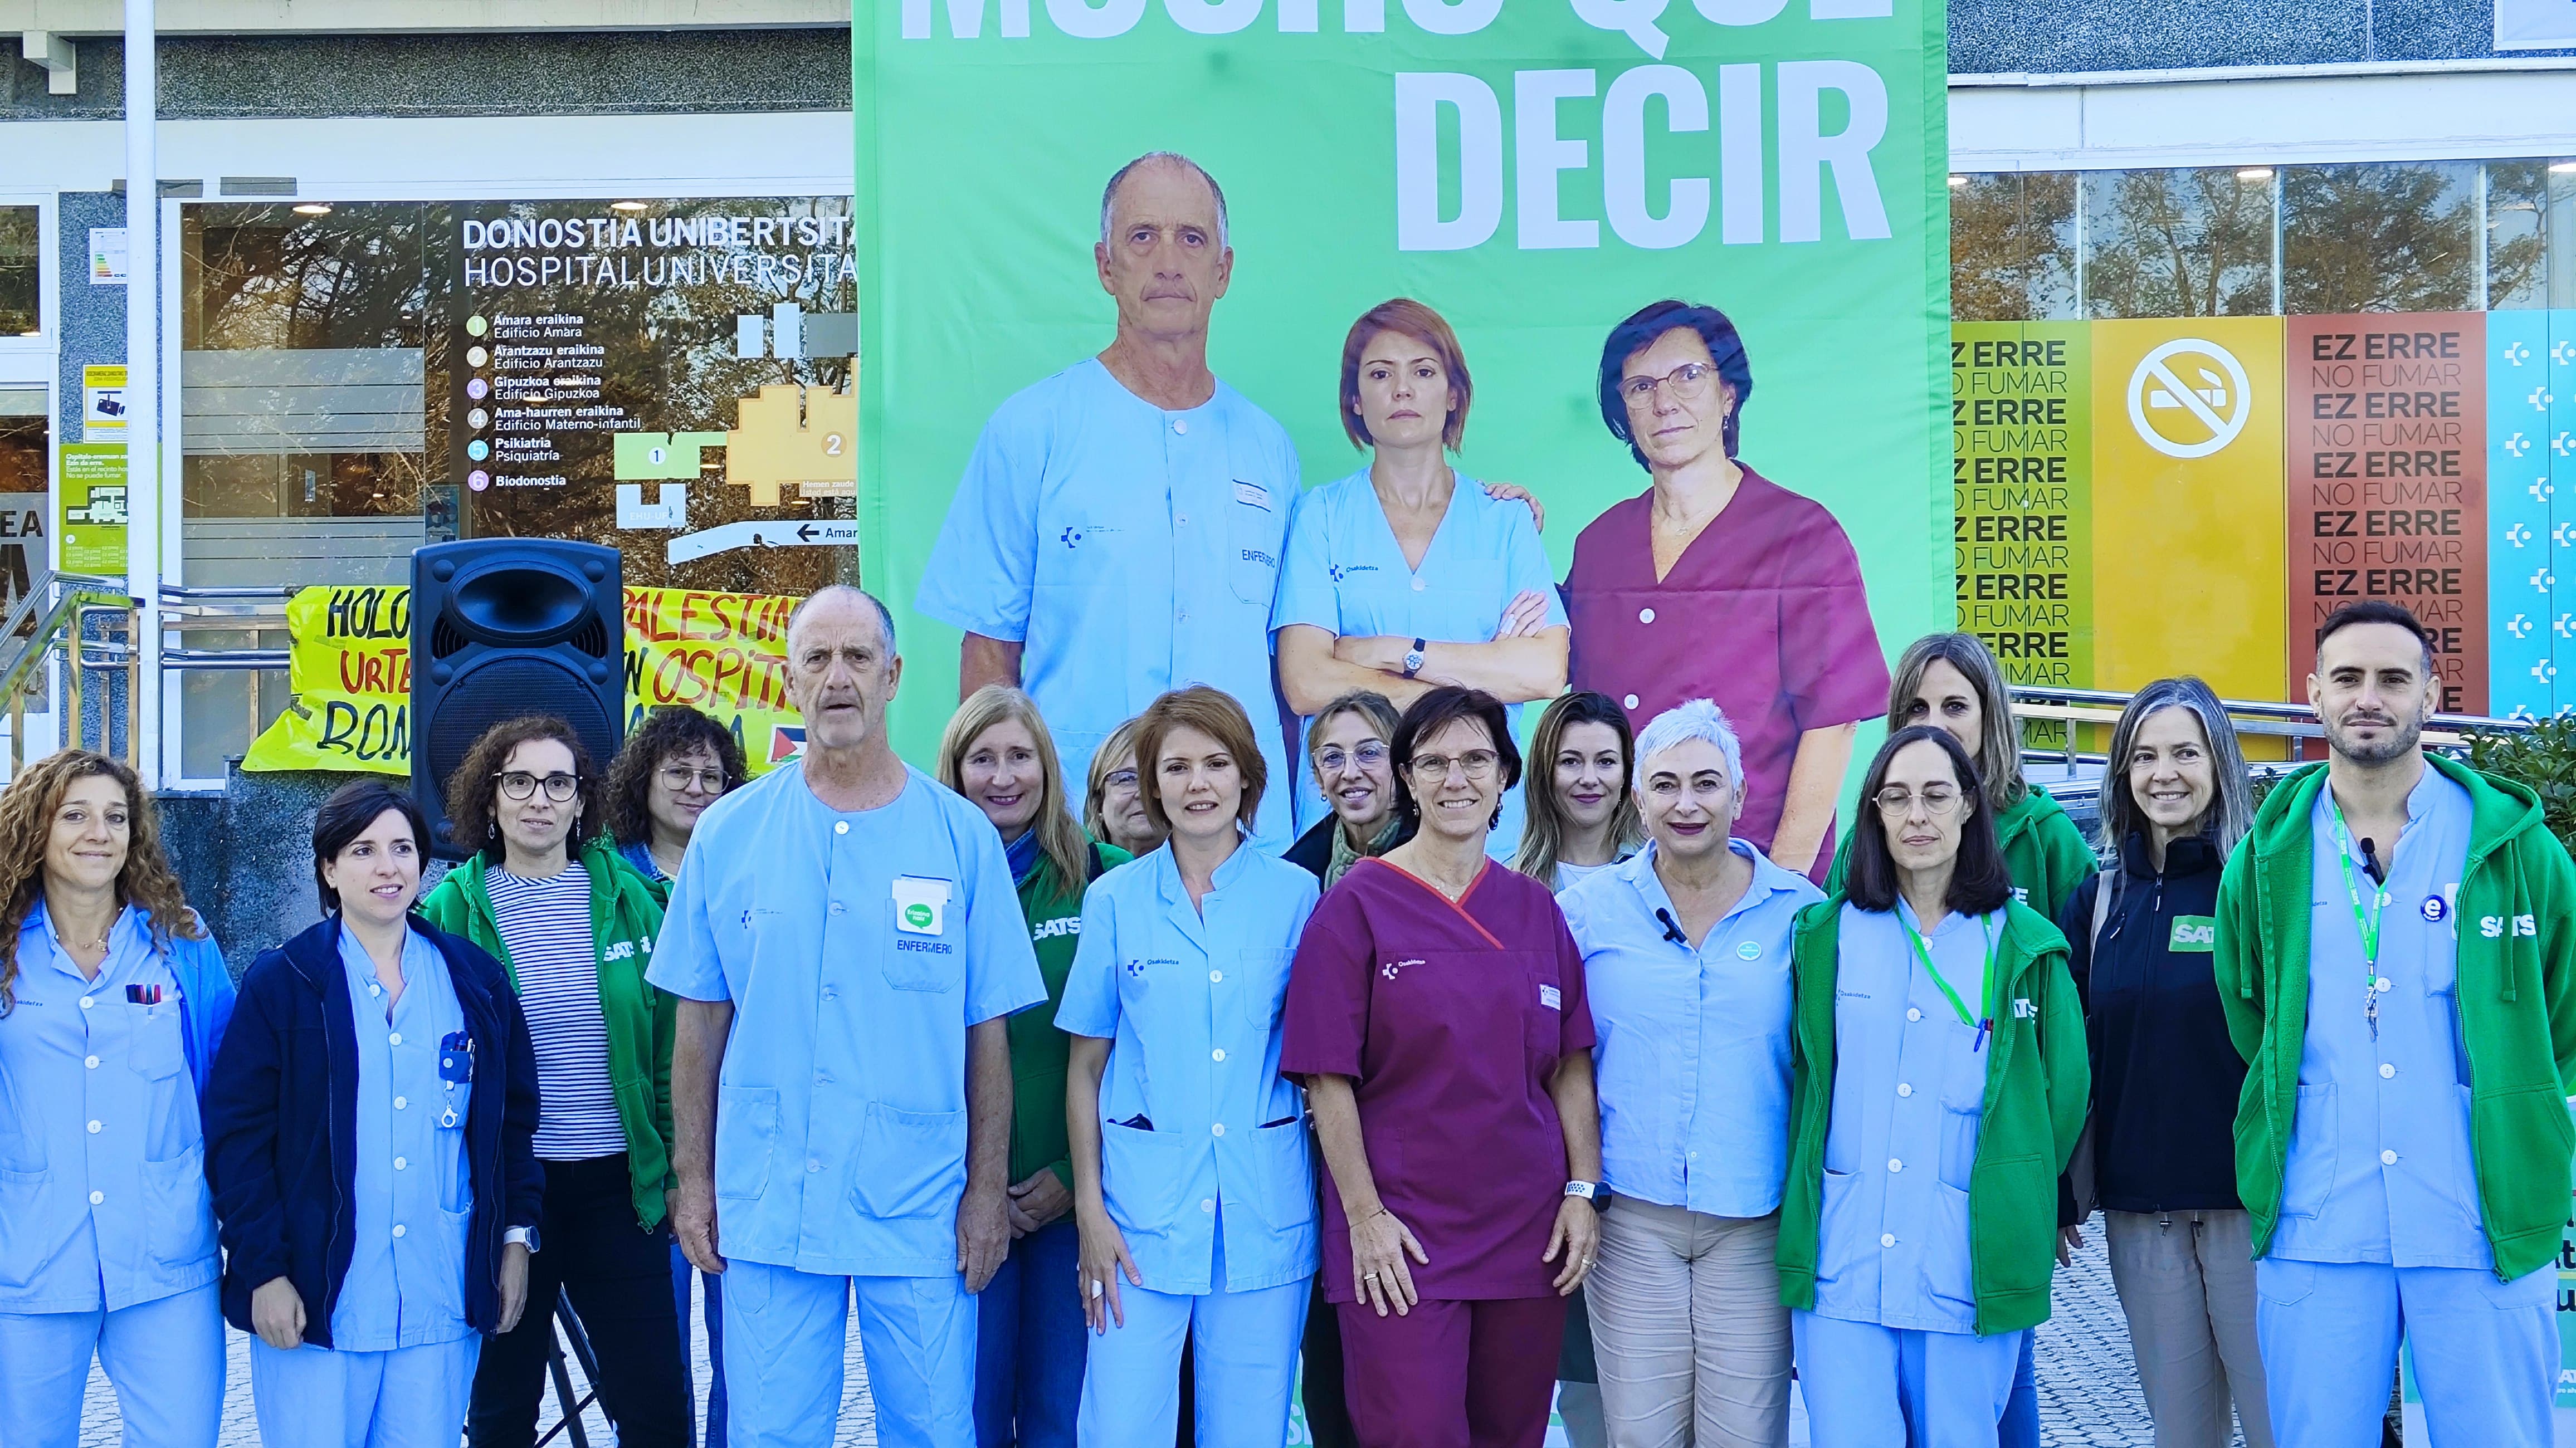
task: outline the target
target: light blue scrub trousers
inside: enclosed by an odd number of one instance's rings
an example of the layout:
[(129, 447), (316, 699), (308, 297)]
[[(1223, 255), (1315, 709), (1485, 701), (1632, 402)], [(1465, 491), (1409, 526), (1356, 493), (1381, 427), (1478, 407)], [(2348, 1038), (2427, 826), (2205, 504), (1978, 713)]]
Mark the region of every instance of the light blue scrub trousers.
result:
[(1812, 1448), (1994, 1448), (2028, 1330), (1993, 1335), (1897, 1329), (1794, 1311), (1791, 1315), (1796, 1366), (1808, 1416)]
[(2401, 1335), (2408, 1344), (2432, 1442), (2442, 1448), (2546, 1448), (2553, 1440), (2552, 1416), (2561, 1346), (2555, 1320), (2558, 1275), (2554, 1262), (2509, 1283), (2484, 1270), (2309, 1262), (2266, 1257), (2257, 1263), (2257, 1328), (2276, 1443), (2285, 1448), (2377, 1448)]
[(341, 1352), (308, 1344), (283, 1352), (255, 1339), (250, 1347), (254, 1405), (263, 1448), (456, 1448), (462, 1437), (483, 1338), (478, 1332), (453, 1341), (373, 1352)]
[[(1080, 1448), (1122, 1448), (1173, 1443), (1178, 1430), (1179, 1370), (1185, 1336), (1190, 1341), (1195, 1372), (1193, 1448), (1283, 1448), (1313, 1279), (1305, 1277), (1271, 1288), (1193, 1295), (1158, 1293), (1122, 1280), (1119, 1297), (1125, 1323), (1091, 1339), (1076, 1430)], [(1222, 1282), (1225, 1274), (1221, 1218), (1217, 1225), (1211, 1280)]]
[(217, 1284), (211, 1284), (115, 1311), (0, 1314), (0, 1443), (10, 1448), (75, 1448), (81, 1436), (84, 1397), (94, 1356), (115, 1388), (127, 1448), (213, 1448), (218, 1436), (225, 1388), (225, 1350)]
[(717, 1280), (723, 1287), (729, 1448), (827, 1448), (834, 1442), (845, 1381), (844, 1367), (852, 1296), (856, 1297), (860, 1343), (876, 1411), (876, 1440), (881, 1448), (975, 1448), (973, 1410), (978, 1306), (955, 1272), (928, 1278), (846, 1277), (805, 1273), (736, 1257)]

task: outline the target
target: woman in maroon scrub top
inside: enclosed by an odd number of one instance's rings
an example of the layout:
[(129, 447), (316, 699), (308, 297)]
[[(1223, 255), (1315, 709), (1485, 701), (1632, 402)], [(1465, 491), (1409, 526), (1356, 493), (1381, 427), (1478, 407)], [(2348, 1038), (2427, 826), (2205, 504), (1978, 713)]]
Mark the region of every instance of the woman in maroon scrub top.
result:
[(1715, 699), (1739, 730), (1747, 788), (1737, 832), (1785, 868), (1818, 876), (1833, 857), (1834, 805), (1852, 749), (1855, 723), (1882, 715), (1888, 680), (1854, 549), (1824, 506), (1772, 483), (1737, 460), (1738, 414), (1752, 387), (1745, 349), (1732, 323), (1715, 308), (1669, 300), (1650, 305), (1616, 326), (1605, 344), (1600, 370), (1600, 408), (1609, 430), (1652, 475), (1648, 492), (1604, 510), (1577, 538), (1564, 592), (1571, 629), (1570, 686), (1618, 699), (1635, 727), (1687, 699)]
[(1401, 808), (1419, 829), (1404, 845), (1354, 866), (1316, 908), (1301, 939), (1289, 983), (1281, 1071), (1305, 1077), (1326, 1163), (1324, 1281), (1342, 1327), (1349, 1413), (1363, 1448), (1538, 1448), (1544, 1438), (1569, 1295), (1593, 1265), (1600, 1155), (1582, 958), (1546, 889), (1487, 858), (1487, 836), (1521, 767), (1500, 702), (1484, 692), (1440, 686), (1408, 707), (1390, 744)]

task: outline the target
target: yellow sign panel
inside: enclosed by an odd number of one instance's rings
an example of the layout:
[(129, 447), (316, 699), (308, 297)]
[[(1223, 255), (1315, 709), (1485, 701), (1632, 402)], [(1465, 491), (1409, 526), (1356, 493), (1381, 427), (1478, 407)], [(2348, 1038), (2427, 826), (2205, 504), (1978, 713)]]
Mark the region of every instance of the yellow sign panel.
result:
[(2094, 686), (2128, 691), (2162, 676), (2197, 672), (2225, 698), (2276, 698), (2284, 666), (2283, 321), (2277, 317), (2104, 320), (2092, 326)]
[[(245, 771), (320, 770), (410, 774), (411, 617), (407, 586), (306, 588), (288, 604), (292, 706), (254, 742), (243, 761)], [(794, 598), (654, 588), (629, 588), (624, 596), (626, 704), (629, 729), (651, 708), (673, 703), (693, 706), (736, 734), (755, 776), (801, 753), (803, 726), (786, 693), (785, 626)]]

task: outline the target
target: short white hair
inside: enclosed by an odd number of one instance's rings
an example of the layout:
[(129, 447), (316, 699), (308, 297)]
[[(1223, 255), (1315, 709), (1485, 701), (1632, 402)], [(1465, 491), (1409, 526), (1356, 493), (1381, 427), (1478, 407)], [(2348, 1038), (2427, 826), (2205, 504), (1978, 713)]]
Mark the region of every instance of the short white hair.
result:
[(1720, 749), (1731, 785), (1740, 792), (1744, 784), (1740, 740), (1723, 710), (1710, 699), (1700, 698), (1686, 701), (1657, 715), (1637, 736), (1632, 785), (1642, 791), (1649, 765), (1657, 754), (1690, 740), (1703, 740)]
[(1186, 155), (1168, 150), (1147, 153), (1127, 163), (1114, 173), (1103, 191), (1100, 216), (1101, 245), (1110, 245), (1114, 203), (1118, 190), (1132, 173), (1150, 166), (1168, 166), (1193, 173), (1207, 185), (1213, 200), (1216, 217), (1217, 242), (1221, 251), (1229, 244), (1229, 222), (1227, 204), (1221, 187), (1208, 171)]

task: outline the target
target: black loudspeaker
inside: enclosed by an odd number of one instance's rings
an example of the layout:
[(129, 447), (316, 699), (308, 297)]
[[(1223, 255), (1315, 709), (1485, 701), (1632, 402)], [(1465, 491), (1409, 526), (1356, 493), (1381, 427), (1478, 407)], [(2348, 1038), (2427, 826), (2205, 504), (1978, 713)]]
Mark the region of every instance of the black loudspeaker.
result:
[(497, 722), (530, 714), (555, 714), (568, 722), (604, 771), (622, 739), (624, 678), (621, 564), (616, 549), (553, 539), (489, 538), (430, 545), (415, 550), (412, 565), (412, 751), (414, 796), (431, 820), (435, 856), (462, 860), (483, 842), (452, 840), (442, 790), (478, 737)]

